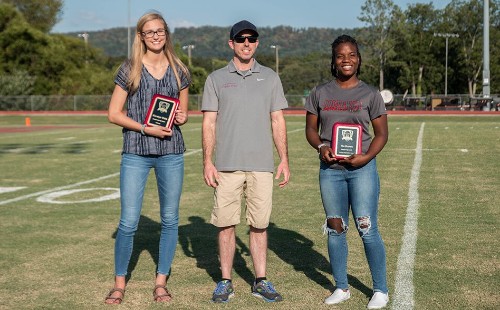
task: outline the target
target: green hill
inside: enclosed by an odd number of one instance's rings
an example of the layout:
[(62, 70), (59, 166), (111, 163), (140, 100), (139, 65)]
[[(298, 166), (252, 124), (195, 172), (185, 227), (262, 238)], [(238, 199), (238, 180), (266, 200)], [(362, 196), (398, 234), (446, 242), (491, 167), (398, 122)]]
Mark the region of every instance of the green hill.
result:
[[(341, 34), (347, 34), (356, 35), (357, 29), (309, 28), (295, 28), (288, 26), (272, 27), (259, 28), (260, 40), (260, 44), (258, 52), (262, 54), (273, 54), (275, 50), (270, 48), (271, 45), (280, 45), (279, 54), (285, 56), (297, 56), (310, 54), (311, 52), (330, 53), (330, 45), (335, 38)], [(182, 46), (189, 45), (195, 45), (193, 52), (193, 57), (208, 58), (224, 58), (231, 54), (227, 46), (229, 27), (202, 26), (204, 27), (176, 28), (172, 35), (174, 44)], [(123, 57), (127, 55), (127, 28), (123, 27), (121, 28), (114, 28), (97, 31), (88, 32), (89, 36), (88, 41), (91, 46), (102, 49), (106, 55), (114, 57)], [(63, 34), (69, 36), (78, 37), (78, 32)], [(131, 35), (133, 38), (133, 29)]]

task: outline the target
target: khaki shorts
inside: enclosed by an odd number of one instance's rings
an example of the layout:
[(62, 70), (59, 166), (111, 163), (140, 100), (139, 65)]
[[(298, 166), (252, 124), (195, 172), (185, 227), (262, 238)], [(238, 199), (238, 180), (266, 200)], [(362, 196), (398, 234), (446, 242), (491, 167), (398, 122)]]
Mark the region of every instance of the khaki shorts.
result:
[(246, 223), (256, 228), (261, 229), (267, 228), (270, 218), (272, 207), (273, 173), (269, 172), (253, 172), (235, 171), (233, 172), (219, 172), (219, 183), (215, 190), (214, 195), (215, 205), (211, 217), (211, 223), (218, 227), (226, 227), (236, 225), (240, 223), (242, 198), (246, 199)]

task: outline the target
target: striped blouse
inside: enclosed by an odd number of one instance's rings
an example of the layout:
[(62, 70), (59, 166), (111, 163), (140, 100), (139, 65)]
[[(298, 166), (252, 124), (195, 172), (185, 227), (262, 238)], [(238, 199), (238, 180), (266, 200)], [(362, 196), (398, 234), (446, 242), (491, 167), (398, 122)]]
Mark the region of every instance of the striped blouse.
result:
[[(159, 94), (175, 98), (179, 98), (179, 91), (175, 77), (171, 67), (169, 66), (163, 78), (158, 80), (151, 75), (143, 64), (142, 69), (141, 78), (139, 86), (135, 93), (128, 95), (126, 103), (127, 109), (127, 116), (140, 123), (144, 122), (152, 98), (155, 94)], [(174, 124), (172, 128), (174, 135), (162, 139), (150, 136), (144, 136), (138, 132), (123, 128), (123, 153), (128, 153), (140, 155), (153, 155), (182, 154), (185, 150), (184, 140), (179, 126)], [(120, 67), (114, 81), (116, 85), (128, 92), (127, 83), (130, 70), (130, 61), (125, 61)], [(181, 79), (181, 89), (188, 87), (190, 83), (189, 77), (187, 76), (179, 69), (179, 75)]]

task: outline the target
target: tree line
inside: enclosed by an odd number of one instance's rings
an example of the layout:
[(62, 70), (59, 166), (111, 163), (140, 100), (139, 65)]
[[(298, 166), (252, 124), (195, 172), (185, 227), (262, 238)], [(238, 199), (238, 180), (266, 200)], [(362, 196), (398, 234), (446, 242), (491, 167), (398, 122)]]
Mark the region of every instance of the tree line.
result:
[[(419, 96), (444, 93), (445, 73), (447, 69), (447, 94), (459, 94), (480, 95), (482, 90), (483, 51), (483, 0), (453, 0), (443, 9), (436, 9), (431, 2), (427, 4), (412, 4), (403, 10), (391, 0), (366, 0), (362, 7), (362, 12), (358, 19), (364, 23), (364, 27), (351, 29), (313, 28), (296, 28), (285, 26), (259, 28), (260, 42), (256, 57), (259, 62), (274, 69), (279, 59), (279, 72), (286, 94), (304, 95), (316, 85), (330, 80), (331, 44), (339, 34), (350, 34), (358, 40), (363, 60), (360, 79), (384, 89), (390, 89), (393, 93)], [(53, 34), (49, 32), (62, 14), (62, 0), (3, 0), (0, 4), (0, 95), (110, 95), (114, 86), (113, 81), (117, 66), (127, 57), (127, 28), (117, 28), (87, 33), (86, 39), (82, 33)], [(212, 71), (226, 65), (232, 54), (227, 44), (229, 27), (204, 26), (195, 28), (176, 28), (172, 35), (177, 53), (186, 64), (191, 63), (190, 69), (193, 81), (189, 93), (201, 95), (206, 77)], [(500, 94), (500, 82), (495, 80), (500, 74), (500, 0), (490, 0), (490, 60), (491, 94)], [(448, 64), (445, 68), (445, 46), (448, 40)], [(194, 45), (190, 60), (185, 46)], [(454, 34), (446, 40), (443, 34)]]

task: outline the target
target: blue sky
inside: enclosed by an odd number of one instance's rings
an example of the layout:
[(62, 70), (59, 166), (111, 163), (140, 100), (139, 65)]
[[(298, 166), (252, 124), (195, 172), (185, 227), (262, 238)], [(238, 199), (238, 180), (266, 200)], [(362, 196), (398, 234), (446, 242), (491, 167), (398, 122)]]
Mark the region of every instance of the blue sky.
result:
[[(153, 9), (161, 12), (167, 21), (172, 31), (177, 27), (202, 26), (230, 26), (239, 20), (248, 19), (259, 27), (284, 25), (296, 28), (318, 27), (337, 28), (349, 28), (360, 27), (364, 25), (358, 20), (364, 0), (258, 0), (246, 1), (224, 0), (178, 0), (174, 1), (162, 0), (64, 0), (62, 20), (53, 28), (52, 32), (63, 32), (93, 31), (118, 27), (126, 27), (129, 20), (129, 2), (130, 4), (130, 23), (133, 27), (140, 16)], [(440, 9), (444, 8), (450, 1), (438, 0), (426, 0), (422, 1), (412, 0), (392, 0), (405, 11), (408, 4), (433, 2), (435, 8)]]

